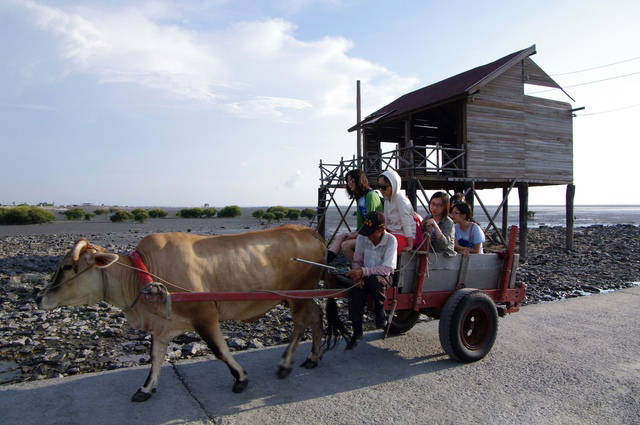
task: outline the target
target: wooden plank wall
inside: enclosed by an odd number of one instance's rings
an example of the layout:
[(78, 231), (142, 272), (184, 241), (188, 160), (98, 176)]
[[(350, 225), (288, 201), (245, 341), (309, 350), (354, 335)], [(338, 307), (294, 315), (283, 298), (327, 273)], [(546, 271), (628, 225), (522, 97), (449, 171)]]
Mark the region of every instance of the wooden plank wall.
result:
[(486, 85), (476, 94), (469, 98), (466, 106), (467, 126), (466, 135), (467, 145), (467, 176), (473, 178), (496, 179), (521, 179), (572, 183), (572, 118), (569, 104), (523, 95), (524, 86), (522, 80), (522, 66), (520, 62)]
[(467, 127), (467, 176), (473, 178), (508, 179), (521, 174), (525, 164), (524, 140), (525, 136), (523, 88), (521, 66), (516, 65), (482, 88), (480, 92), (470, 97), (466, 105)]
[(571, 107), (568, 103), (539, 98), (531, 96), (525, 96), (525, 128), (527, 135), (525, 142), (525, 168), (526, 176), (531, 179), (561, 181), (567, 183), (572, 183), (573, 179), (572, 115), (570, 111)]

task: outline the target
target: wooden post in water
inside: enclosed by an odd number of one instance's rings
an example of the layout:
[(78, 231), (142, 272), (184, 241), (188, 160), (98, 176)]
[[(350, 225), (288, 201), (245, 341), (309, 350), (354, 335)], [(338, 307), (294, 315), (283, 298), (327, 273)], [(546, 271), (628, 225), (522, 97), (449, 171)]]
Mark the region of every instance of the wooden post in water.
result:
[(568, 184), (566, 190), (566, 250), (570, 251), (574, 249), (574, 206), (575, 184)]
[(518, 183), (519, 203), (519, 248), (520, 260), (525, 262), (527, 255), (528, 222), (528, 183), (524, 182)]
[(508, 198), (509, 188), (507, 187), (503, 187), (502, 191), (503, 195), (503, 199), (504, 201), (502, 211), (502, 234), (504, 239), (506, 240), (507, 238), (508, 226)]

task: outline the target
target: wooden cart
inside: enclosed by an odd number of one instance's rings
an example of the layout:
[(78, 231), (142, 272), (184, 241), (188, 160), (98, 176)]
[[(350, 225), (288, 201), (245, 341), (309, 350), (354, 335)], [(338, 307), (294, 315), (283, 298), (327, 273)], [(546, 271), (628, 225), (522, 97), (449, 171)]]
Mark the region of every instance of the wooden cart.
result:
[[(476, 361), (484, 357), (491, 349), (497, 336), (498, 318), (517, 311), (525, 296), (525, 285), (515, 280), (519, 257), (514, 251), (518, 228), (511, 226), (507, 248), (503, 253), (480, 254), (450, 257), (423, 251), (404, 253), (400, 256), (398, 270), (394, 279), (394, 285), (386, 291), (385, 311), (393, 313), (389, 331), (395, 334), (406, 332), (415, 325), (421, 313), (439, 320), (439, 334), (442, 347), (451, 358), (464, 362)], [(333, 289), (313, 290), (286, 290), (280, 291), (171, 293), (171, 302), (266, 300), (273, 300), (304, 297), (313, 298), (346, 298), (346, 292)]]

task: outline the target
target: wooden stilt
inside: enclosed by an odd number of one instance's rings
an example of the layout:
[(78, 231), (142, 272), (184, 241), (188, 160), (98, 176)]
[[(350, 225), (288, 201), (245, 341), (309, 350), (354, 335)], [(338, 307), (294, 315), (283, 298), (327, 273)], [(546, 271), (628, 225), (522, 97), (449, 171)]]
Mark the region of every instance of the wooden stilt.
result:
[(411, 137), (411, 117), (405, 121), (405, 127), (404, 132), (405, 146), (409, 148), (408, 153), (408, 160), (410, 164), (408, 178), (407, 182), (406, 191), (407, 196), (411, 203), (414, 211), (417, 211), (417, 185), (415, 177), (415, 166), (413, 145), (413, 141)]
[(508, 200), (509, 188), (505, 187), (502, 189), (503, 195), (502, 218), (502, 229), (501, 229), (503, 237), (506, 241), (507, 236), (508, 226)]
[(317, 213), (318, 221), (317, 230), (320, 235), (324, 238), (325, 237), (326, 209), (326, 200), (327, 190), (326, 186), (321, 186), (318, 190), (318, 200)]
[(518, 183), (519, 203), (520, 201), (519, 210), (519, 247), (520, 261), (525, 261), (527, 256), (528, 221), (528, 183), (524, 182)]
[(407, 182), (407, 196), (411, 203), (413, 207), (414, 211), (417, 211), (417, 199), (418, 201), (417, 192), (417, 184), (415, 179), (414, 178), (410, 178)]
[(474, 202), (475, 182), (473, 181), (465, 184), (465, 200), (470, 207), (471, 207), (472, 211), (474, 210)]
[(566, 250), (570, 251), (574, 249), (574, 205), (575, 185), (571, 184), (568, 184), (566, 190)]

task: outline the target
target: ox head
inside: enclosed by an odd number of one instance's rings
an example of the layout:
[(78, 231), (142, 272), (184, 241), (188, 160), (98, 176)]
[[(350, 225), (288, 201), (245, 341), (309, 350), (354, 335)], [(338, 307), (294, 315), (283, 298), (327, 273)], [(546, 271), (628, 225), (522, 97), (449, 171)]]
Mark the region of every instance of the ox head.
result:
[(106, 253), (102, 247), (92, 245), (85, 239), (80, 239), (70, 251), (64, 257), (47, 286), (38, 297), (38, 306), (43, 309), (52, 309), (61, 305), (70, 305), (70, 306), (95, 303), (103, 299), (105, 290), (101, 269), (108, 267), (118, 259), (117, 254)]

